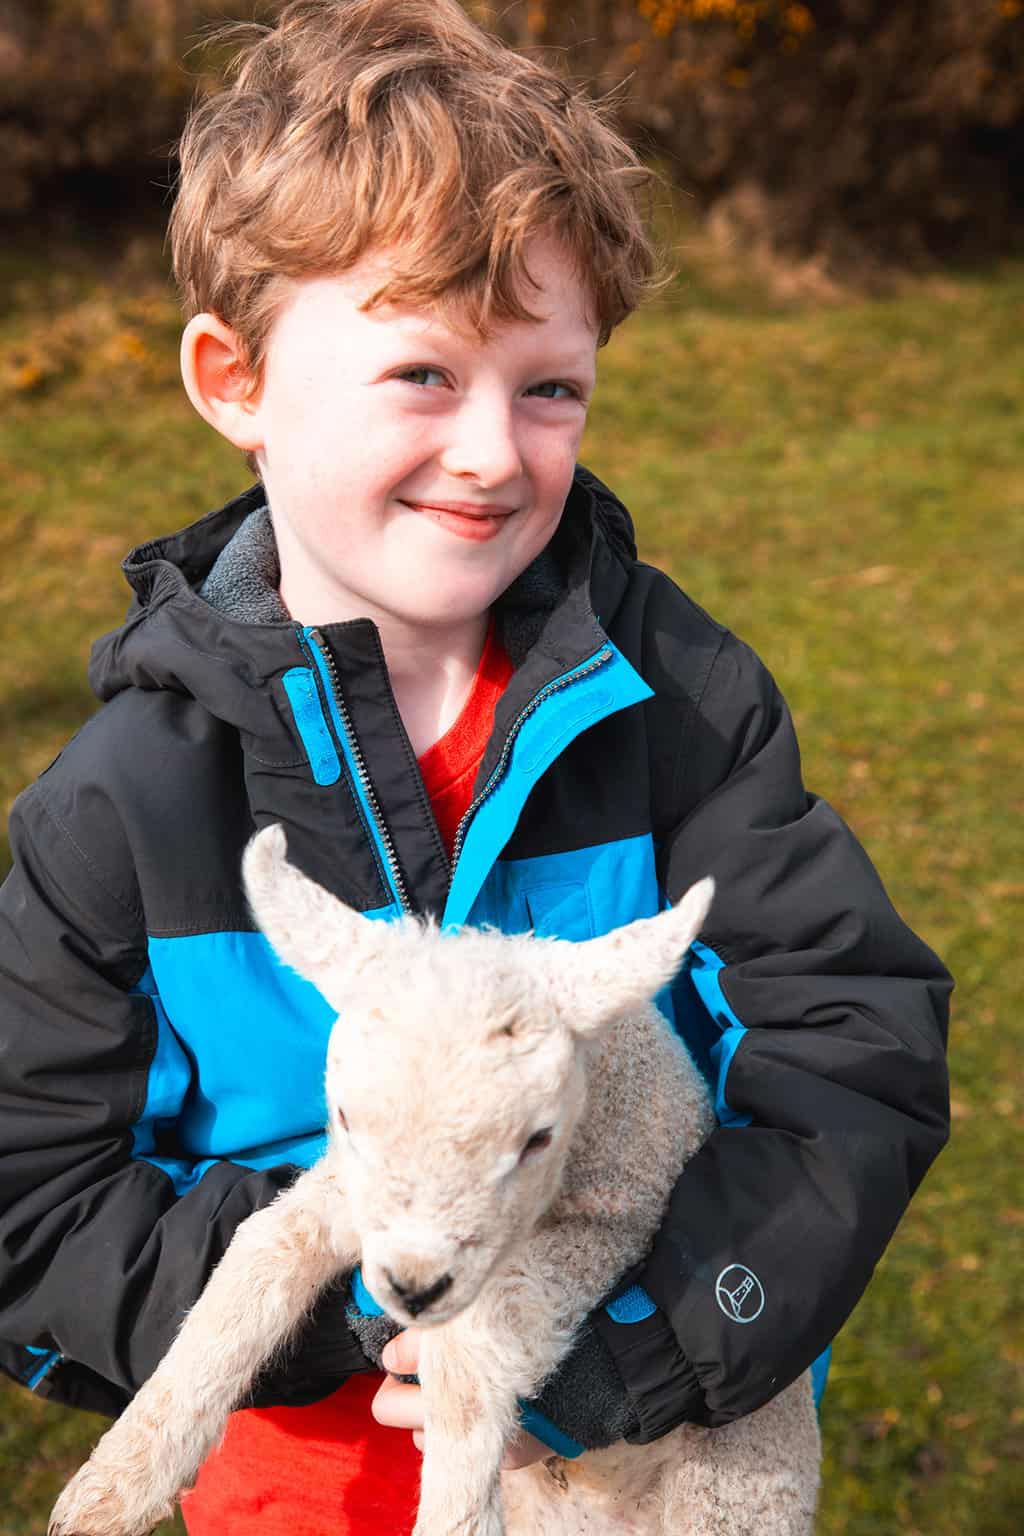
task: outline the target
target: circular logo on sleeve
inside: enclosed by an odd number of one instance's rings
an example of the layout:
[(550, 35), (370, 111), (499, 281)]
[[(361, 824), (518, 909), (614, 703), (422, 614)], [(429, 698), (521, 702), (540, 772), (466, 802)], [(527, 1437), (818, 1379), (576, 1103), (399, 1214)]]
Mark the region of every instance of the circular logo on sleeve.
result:
[(765, 1305), (765, 1295), (761, 1282), (751, 1270), (740, 1264), (733, 1264), (722, 1270), (717, 1279), (715, 1287), (716, 1299), (721, 1310), (730, 1320), (740, 1323), (750, 1323), (760, 1315)]

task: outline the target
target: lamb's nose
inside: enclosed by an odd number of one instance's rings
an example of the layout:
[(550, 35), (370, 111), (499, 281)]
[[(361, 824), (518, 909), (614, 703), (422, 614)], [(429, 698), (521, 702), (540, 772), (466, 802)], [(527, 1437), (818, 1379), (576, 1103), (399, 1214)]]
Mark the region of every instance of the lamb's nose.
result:
[(404, 1308), (413, 1316), (417, 1316), (439, 1300), (451, 1287), (453, 1278), (450, 1273), (444, 1274), (427, 1287), (416, 1290), (404, 1284), (389, 1270), (385, 1270), (385, 1275), (396, 1297), (401, 1301)]

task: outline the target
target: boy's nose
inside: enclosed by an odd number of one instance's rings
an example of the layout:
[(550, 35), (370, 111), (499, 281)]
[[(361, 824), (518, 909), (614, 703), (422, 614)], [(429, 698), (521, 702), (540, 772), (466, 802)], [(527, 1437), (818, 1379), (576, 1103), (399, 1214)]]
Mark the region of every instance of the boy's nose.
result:
[(495, 488), (518, 478), (523, 472), (522, 458), (509, 407), (485, 401), (473, 408), (467, 406), (454, 418), (450, 437), (441, 457), (442, 468), (455, 477), (473, 479), (484, 488)]

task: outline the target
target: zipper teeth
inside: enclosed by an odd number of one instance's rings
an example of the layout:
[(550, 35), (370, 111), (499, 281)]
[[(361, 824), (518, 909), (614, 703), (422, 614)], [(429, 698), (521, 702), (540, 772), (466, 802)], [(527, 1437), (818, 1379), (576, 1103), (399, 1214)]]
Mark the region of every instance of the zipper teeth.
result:
[(375, 821), (377, 831), (384, 849), (392, 882), (404, 911), (411, 912), (411, 906), (392, 840), (369, 776), (341, 687), (334, 659), (319, 630), (314, 629), (312, 633), (326, 665), (336, 705), (350, 746), (358, 780)]
[(487, 782), (458, 823), (451, 862), (452, 869), (456, 865), (461, 851), (466, 825), (482, 803), (490, 794), (504, 771), (514, 741), (523, 723), (548, 696), (567, 687), (596, 670), (612, 658), (612, 650), (605, 648), (574, 672), (553, 681), (538, 692), (518, 715), (509, 730), (498, 761)]

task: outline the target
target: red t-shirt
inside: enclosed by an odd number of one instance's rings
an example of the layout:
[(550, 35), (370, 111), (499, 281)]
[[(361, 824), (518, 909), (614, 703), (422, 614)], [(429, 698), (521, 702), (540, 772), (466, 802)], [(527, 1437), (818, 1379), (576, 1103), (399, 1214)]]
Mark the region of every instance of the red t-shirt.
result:
[(492, 730), (496, 706), (510, 679), (513, 669), (492, 621), (471, 690), (460, 714), (445, 734), (417, 759), (440, 831), (450, 855), (460, 820), (470, 806), (476, 774)]
[[(353, 1377), (327, 1399), (307, 1407), (242, 1410), (232, 1415), (222, 1444), (205, 1463), (195, 1487), (181, 1502), (189, 1536), (383, 1536), (408, 1536), (414, 1522), (419, 1492), (420, 1456), (408, 1431), (384, 1429), (371, 1418), (370, 1403), (384, 1377), (376, 1373)], [(513, 671), (492, 622), (471, 691), (456, 722), (418, 761), (441, 834), (450, 854), (458, 825), (471, 802), (475, 777), (492, 729), (495, 707)]]

